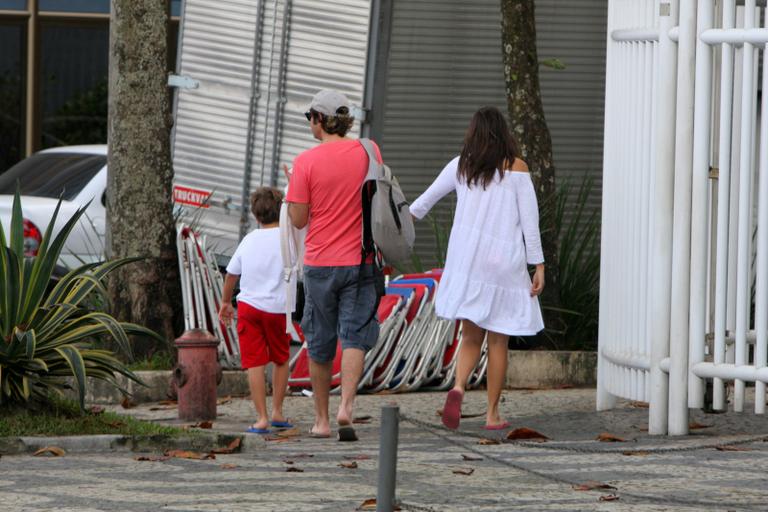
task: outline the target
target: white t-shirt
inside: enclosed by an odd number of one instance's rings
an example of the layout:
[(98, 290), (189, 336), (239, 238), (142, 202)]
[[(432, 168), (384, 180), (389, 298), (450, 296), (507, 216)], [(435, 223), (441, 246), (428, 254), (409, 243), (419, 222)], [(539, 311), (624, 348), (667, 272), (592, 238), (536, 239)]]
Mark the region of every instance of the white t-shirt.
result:
[(241, 301), (253, 307), (269, 313), (283, 313), (285, 309), (286, 294), (282, 276), (283, 266), (280, 245), (280, 235), (279, 228), (255, 229), (245, 236), (236, 250), (226, 269), (228, 274), (240, 275), (240, 292), (237, 296), (237, 301)]

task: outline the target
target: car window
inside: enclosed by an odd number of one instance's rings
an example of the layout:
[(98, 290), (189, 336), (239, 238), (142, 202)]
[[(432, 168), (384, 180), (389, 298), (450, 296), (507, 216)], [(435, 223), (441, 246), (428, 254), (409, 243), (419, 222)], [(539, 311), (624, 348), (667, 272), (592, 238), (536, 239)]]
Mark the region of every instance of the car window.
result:
[(18, 182), (21, 194), (31, 196), (57, 198), (61, 197), (66, 200), (72, 200), (98, 172), (102, 168), (106, 165), (107, 157), (103, 155), (72, 153), (39, 153), (21, 161), (0, 175), (0, 194), (14, 194)]

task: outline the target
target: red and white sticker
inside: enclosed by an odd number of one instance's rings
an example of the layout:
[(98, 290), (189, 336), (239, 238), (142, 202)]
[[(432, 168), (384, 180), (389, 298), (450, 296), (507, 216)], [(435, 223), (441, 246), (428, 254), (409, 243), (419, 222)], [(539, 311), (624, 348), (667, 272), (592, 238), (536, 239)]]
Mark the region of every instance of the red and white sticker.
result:
[(209, 208), (208, 201), (212, 192), (180, 186), (174, 186), (173, 191), (173, 196), (176, 203), (193, 206), (204, 208)]

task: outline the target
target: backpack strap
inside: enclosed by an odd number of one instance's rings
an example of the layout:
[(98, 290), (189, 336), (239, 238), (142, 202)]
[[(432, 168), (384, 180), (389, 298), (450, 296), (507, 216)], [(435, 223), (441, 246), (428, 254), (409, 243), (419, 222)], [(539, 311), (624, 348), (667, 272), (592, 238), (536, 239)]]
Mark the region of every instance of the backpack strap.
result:
[(369, 159), (369, 163), (368, 174), (366, 180), (374, 179), (379, 173), (379, 166), (380, 164), (372, 142), (369, 138), (360, 138), (359, 141), (365, 150), (367, 154)]

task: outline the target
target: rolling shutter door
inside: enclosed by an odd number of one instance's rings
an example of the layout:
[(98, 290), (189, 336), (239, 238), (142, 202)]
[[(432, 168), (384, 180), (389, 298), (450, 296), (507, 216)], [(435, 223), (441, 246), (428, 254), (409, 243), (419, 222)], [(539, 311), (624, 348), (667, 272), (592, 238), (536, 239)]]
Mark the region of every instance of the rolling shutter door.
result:
[[(379, 136), (384, 157), (397, 175), (410, 201), (426, 189), (447, 162), (459, 153), (464, 133), (472, 114), (481, 106), (494, 105), (506, 112), (506, 104), (500, 30), (500, 6), (498, 0), (457, 1), (422, 1), (394, 0), (385, 101), (380, 114), (385, 117)], [(552, 134), (556, 173), (561, 182), (570, 176), (582, 180), (585, 173), (595, 177), (596, 185), (592, 194), (595, 208), (599, 208), (602, 149), (602, 123), (604, 80), (606, 2), (594, 0), (536, 1), (539, 59), (560, 58), (568, 67), (558, 71), (543, 67), (540, 75), (545, 113)], [(427, 266), (435, 264), (436, 244), (432, 226), (423, 222), (418, 225), (417, 252)], [(439, 224), (449, 228), (453, 200), (445, 200), (432, 211)]]

